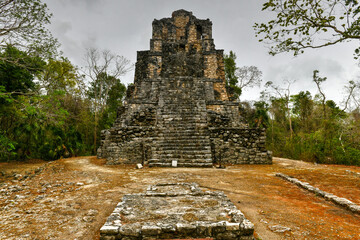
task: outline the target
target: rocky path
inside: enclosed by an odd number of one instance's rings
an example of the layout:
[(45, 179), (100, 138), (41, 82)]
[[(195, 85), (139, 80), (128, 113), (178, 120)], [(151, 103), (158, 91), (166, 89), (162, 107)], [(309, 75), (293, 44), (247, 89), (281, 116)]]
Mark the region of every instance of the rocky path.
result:
[(320, 189), (348, 199), (360, 205), (360, 167), (318, 165), (292, 160), (275, 158), (273, 165), (253, 166), (255, 165), (229, 166), (225, 169), (147, 168), (139, 170), (131, 166), (105, 166), (104, 161), (91, 157), (81, 157), (55, 161), (50, 163), (40, 162), (24, 164), (10, 164), (0, 163), (0, 239), (98, 239), (100, 228), (124, 193), (143, 192), (148, 185), (163, 182), (197, 182), (203, 189), (222, 190), (255, 226), (256, 236), (260, 239), (359, 239), (360, 216), (323, 199), (275, 176), (275, 173), (280, 172), (296, 178)]

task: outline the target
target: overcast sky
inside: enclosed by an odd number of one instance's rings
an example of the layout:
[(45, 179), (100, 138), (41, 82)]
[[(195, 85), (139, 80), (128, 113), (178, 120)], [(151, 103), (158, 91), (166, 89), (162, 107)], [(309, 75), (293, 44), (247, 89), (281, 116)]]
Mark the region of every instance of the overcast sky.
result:
[[(263, 0), (250, 1), (246, 0), (113, 0), (44, 0), (53, 14), (52, 23), (49, 28), (62, 45), (61, 49), (72, 63), (80, 67), (85, 65), (84, 59), (85, 49), (89, 47), (96, 47), (100, 49), (108, 49), (117, 54), (122, 55), (136, 63), (136, 51), (143, 50), (148, 50), (152, 31), (152, 20), (171, 16), (172, 12), (179, 9), (190, 11), (199, 19), (210, 19), (213, 23), (213, 38), (217, 49), (224, 49), (226, 53), (232, 50), (237, 54), (237, 66), (257, 66), (263, 73), (263, 82), (272, 81), (280, 86), (284, 79), (296, 80), (291, 89), (291, 93), (295, 94), (302, 90), (309, 90), (313, 95), (317, 93), (316, 86), (312, 81), (313, 70), (318, 69), (321, 76), (325, 76), (329, 79), (324, 84), (324, 90), (328, 98), (340, 103), (342, 99), (343, 87), (349, 80), (358, 80), (360, 69), (353, 57), (353, 52), (356, 46), (356, 42), (344, 43), (339, 45), (316, 50), (310, 50), (296, 58), (290, 53), (281, 54), (274, 57), (269, 55), (267, 47), (256, 38), (253, 28), (254, 22), (261, 22), (272, 17), (272, 12), (261, 12)], [(241, 100), (256, 100), (259, 96), (259, 88), (244, 90)], [(122, 82), (126, 84), (133, 83), (134, 71), (121, 78)]]

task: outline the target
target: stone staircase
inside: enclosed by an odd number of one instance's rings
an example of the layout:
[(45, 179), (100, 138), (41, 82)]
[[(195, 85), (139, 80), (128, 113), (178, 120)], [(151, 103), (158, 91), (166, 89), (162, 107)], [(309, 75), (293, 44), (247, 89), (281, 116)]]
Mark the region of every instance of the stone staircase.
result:
[(163, 103), (163, 107), (158, 109), (158, 117), (157, 121), (158, 131), (158, 135), (152, 147), (152, 157), (149, 161), (149, 167), (171, 167), (173, 161), (177, 161), (177, 167), (212, 167), (212, 161), (210, 139), (207, 127), (206, 110), (206, 105), (204, 100), (197, 99), (196, 95), (200, 89), (194, 88), (180, 87), (176, 89), (167, 89), (166, 94), (160, 96)]

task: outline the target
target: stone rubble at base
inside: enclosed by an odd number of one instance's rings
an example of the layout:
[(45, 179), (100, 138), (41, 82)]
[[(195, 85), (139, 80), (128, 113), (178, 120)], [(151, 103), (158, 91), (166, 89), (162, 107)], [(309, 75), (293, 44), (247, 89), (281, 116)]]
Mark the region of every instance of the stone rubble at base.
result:
[(119, 203), (104, 225), (100, 230), (100, 240), (165, 239), (187, 239), (206, 238), (236, 240), (236, 239), (247, 240), (253, 239), (254, 225), (244, 217), (244, 216), (226, 196), (223, 192), (202, 191), (196, 183), (168, 183), (166, 184), (158, 184), (150, 186), (144, 194), (138, 194), (124, 195), (122, 202)]
[(183, 10), (173, 12), (172, 17), (153, 21), (153, 32), (149, 51), (138, 51), (137, 56), (134, 84), (129, 86), (124, 106), (119, 109), (117, 119), (113, 127), (102, 131), (101, 144), (98, 150), (98, 158), (107, 158), (107, 164), (132, 163), (149, 164), (150, 167), (171, 167), (173, 161), (177, 161), (177, 167), (212, 167), (214, 163), (249, 164), (272, 164), (272, 153), (265, 149), (265, 130), (258, 128), (249, 128), (243, 121), (239, 113), (239, 103), (232, 100), (232, 95), (228, 93), (225, 79), (223, 50), (216, 50), (212, 36), (212, 22), (208, 19), (204, 20), (198, 19), (190, 12)]

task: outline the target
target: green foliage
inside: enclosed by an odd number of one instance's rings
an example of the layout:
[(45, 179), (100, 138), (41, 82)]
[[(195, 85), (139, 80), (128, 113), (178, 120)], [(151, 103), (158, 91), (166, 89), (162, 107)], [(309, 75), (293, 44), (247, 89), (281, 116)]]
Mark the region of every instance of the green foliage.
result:
[[(76, 68), (65, 58), (44, 61), (36, 56), (31, 56), (19, 50), (12, 46), (8, 46), (1, 54), (6, 54), (8, 60), (12, 59), (15, 61), (0, 61), (0, 149), (0, 160), (21, 160), (29, 158), (38, 158), (49, 160), (72, 156), (93, 154), (94, 144), (92, 133), (94, 128), (94, 115), (91, 101), (83, 97), (83, 79), (77, 72)], [(110, 89), (112, 97), (112, 109), (117, 108), (116, 101), (122, 98), (125, 90), (123, 85), (117, 84), (114, 89)]]
[(227, 55), (226, 53), (224, 56), (225, 73), (225, 77), (227, 85), (235, 85), (238, 83), (238, 79), (235, 73), (237, 69), (236, 64), (236, 55), (233, 51), (229, 51), (231, 52)]
[(251, 120), (250, 119), (250, 123), (253, 123), (250, 126), (254, 127), (267, 128), (269, 124), (268, 107), (269, 107), (267, 103), (264, 101), (259, 101), (254, 103), (255, 110)]
[(307, 132), (310, 130), (310, 118), (314, 107), (314, 103), (311, 96), (310, 92), (306, 91), (306, 92), (302, 91), (297, 94), (291, 96), (291, 101), (293, 104), (292, 113), (299, 118), (299, 126)]
[(262, 79), (262, 72), (255, 66), (244, 66), (240, 68), (236, 66), (236, 55), (232, 50), (228, 55), (224, 53), (224, 67), (225, 73), (226, 87), (229, 97), (231, 101), (238, 100), (244, 88), (251, 88), (255, 86), (260, 86)]
[(16, 142), (12, 141), (6, 137), (6, 133), (4, 133), (0, 132), (0, 159), (6, 159), (8, 160), (16, 156), (16, 152), (13, 151), (16, 149)]
[[(57, 41), (52, 36), (50, 32), (45, 28), (50, 22), (51, 15), (48, 11), (47, 6), (39, 0), (3, 0), (0, 5), (0, 47), (5, 47), (8, 43), (28, 53), (29, 55), (36, 56), (48, 57), (56, 53), (58, 45)], [(0, 60), (7, 60), (3, 55)]]
[[(20, 160), (28, 158), (39, 158), (47, 160), (52, 160), (64, 157), (92, 154), (91, 149), (93, 149), (93, 139), (91, 134), (88, 133), (94, 128), (90, 102), (58, 90), (50, 95), (30, 95), (18, 96), (17, 100), (6, 106), (3, 106), (0, 116), (0, 125), (3, 132), (1, 144), (0, 148), (4, 149), (10, 143), (15, 147), (8, 151), (7, 156), (1, 154), (0, 159), (5, 160), (10, 159), (15, 159)], [(8, 131), (4, 132), (5, 128)]]
[(73, 66), (69, 60), (63, 57), (62, 56), (59, 60), (55, 59), (49, 59), (39, 77), (40, 84), (39, 82), (40, 87), (44, 89), (47, 93), (51, 93), (59, 90), (64, 91), (68, 93), (71, 91), (75, 94), (80, 92), (80, 87), (82, 87), (82, 76), (78, 75), (77, 68)]
[[(11, 45), (7, 45), (0, 54), (0, 86), (4, 87), (6, 92), (15, 93), (25, 93), (32, 89), (35, 87), (35, 83), (33, 82), (35, 75), (39, 73), (43, 68), (45, 64), (39, 57), (31, 57), (26, 53), (17, 49)], [(6, 59), (6, 61), (2, 60), (1, 59)]]
[(39, 0), (7, 0), (0, 3), (0, 148), (0, 161), (21, 160), (29, 158), (38, 158), (49, 160), (72, 156), (94, 154), (97, 148), (99, 132), (103, 128), (109, 128), (115, 120), (117, 108), (121, 105), (126, 89), (117, 77), (130, 70), (129, 62), (126, 58), (114, 55), (107, 51), (100, 52), (94, 49), (89, 52), (89, 64), (88, 68), (92, 83), (89, 89), (85, 86), (84, 76), (78, 73), (78, 69), (67, 59), (63, 57), (58, 58), (56, 54), (58, 45), (56, 41), (45, 27), (50, 23), (50, 15), (46, 6)]
[(106, 108), (103, 112), (101, 117), (100, 118), (100, 129), (109, 129), (114, 123), (116, 119), (117, 115), (117, 111), (120, 106), (122, 106), (122, 102), (126, 93), (126, 86), (119, 81), (117, 81), (111, 88), (108, 94), (108, 97), (106, 101)]
[[(272, 150), (275, 156), (285, 157), (295, 159), (299, 159), (321, 163), (339, 164), (356, 165), (360, 165), (360, 147), (358, 143), (360, 139), (360, 115), (357, 110), (347, 113), (340, 109), (334, 101), (328, 100), (324, 102), (325, 96), (321, 97), (319, 101), (313, 99), (310, 93), (301, 91), (297, 94), (290, 96), (291, 102), (290, 109), (292, 114), (290, 115), (291, 121), (288, 121), (286, 102), (283, 97), (270, 97), (269, 110), (271, 117), (267, 126), (267, 142), (268, 148)], [(291, 122), (293, 131), (291, 135), (290, 122)]]
[[(273, 45), (269, 53), (273, 55), (283, 52), (292, 52), (296, 55), (303, 53), (306, 48), (320, 48), (346, 41), (360, 39), (360, 21), (358, 15), (360, 8), (358, 1), (350, 0), (345, 1), (331, 0), (321, 0), (317, 1), (309, 0), (268, 0), (263, 5), (263, 11), (267, 10), (276, 13), (274, 17), (266, 23), (255, 23), (254, 28), (257, 36), (261, 36), (259, 41), (266, 41)], [(355, 51), (356, 59), (359, 55), (359, 47)]]
[(238, 99), (242, 92), (241, 88), (237, 86), (238, 82), (238, 77), (236, 74), (237, 69), (235, 59), (236, 61), (236, 55), (234, 52), (230, 51), (229, 55), (225, 54), (224, 58), (225, 78), (227, 91), (230, 97), (230, 100), (234, 100)]

